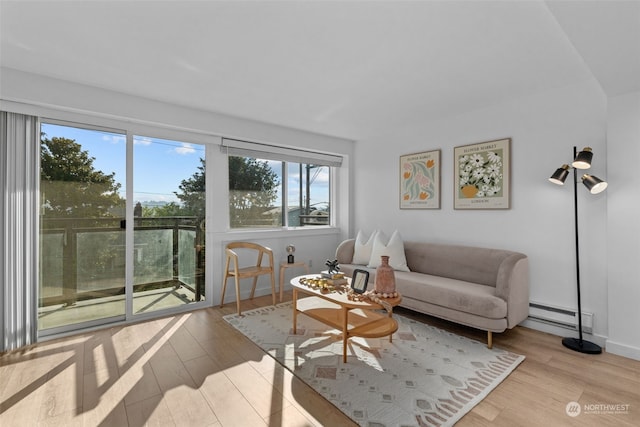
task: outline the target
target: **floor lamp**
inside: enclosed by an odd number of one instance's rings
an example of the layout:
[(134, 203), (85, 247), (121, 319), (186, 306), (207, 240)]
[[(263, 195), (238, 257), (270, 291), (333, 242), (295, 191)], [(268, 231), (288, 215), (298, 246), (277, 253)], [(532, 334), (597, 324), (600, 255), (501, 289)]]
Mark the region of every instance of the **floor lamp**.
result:
[[(589, 341), (583, 340), (581, 303), (580, 284), (579, 240), (578, 233), (578, 212), (577, 189), (577, 180), (576, 169), (590, 169), (593, 154), (590, 147), (586, 147), (578, 153), (575, 146), (573, 148), (573, 155), (574, 159), (571, 165), (573, 169), (575, 232), (576, 270), (577, 295), (578, 305), (578, 324), (579, 338), (567, 337), (562, 339), (562, 344), (568, 348), (582, 353), (593, 354), (598, 354), (602, 352), (601, 347), (596, 344)], [(582, 182), (591, 194), (597, 194), (605, 190), (608, 184), (596, 177), (585, 173), (581, 178)], [(570, 165), (564, 164), (554, 172), (549, 181), (558, 185), (563, 185), (569, 173)]]

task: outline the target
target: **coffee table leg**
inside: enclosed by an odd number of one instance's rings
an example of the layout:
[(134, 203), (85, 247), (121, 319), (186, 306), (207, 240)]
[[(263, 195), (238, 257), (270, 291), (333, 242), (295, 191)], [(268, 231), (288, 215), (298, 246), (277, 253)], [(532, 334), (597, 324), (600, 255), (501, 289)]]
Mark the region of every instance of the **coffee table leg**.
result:
[(347, 352), (348, 330), (348, 309), (345, 307), (342, 308), (343, 320), (343, 333), (342, 331), (343, 337), (343, 363), (347, 363)]
[(297, 333), (297, 295), (298, 297), (297, 289), (294, 288), (293, 291), (293, 297), (292, 295), (293, 301), (293, 334), (296, 335)]

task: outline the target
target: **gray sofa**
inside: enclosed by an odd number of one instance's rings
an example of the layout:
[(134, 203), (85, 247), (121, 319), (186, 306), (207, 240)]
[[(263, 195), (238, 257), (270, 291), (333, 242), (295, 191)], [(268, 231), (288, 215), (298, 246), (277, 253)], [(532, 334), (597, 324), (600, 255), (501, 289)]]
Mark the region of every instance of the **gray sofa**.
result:
[[(501, 332), (513, 327), (527, 318), (529, 306), (529, 273), (527, 256), (521, 253), (505, 250), (420, 242), (404, 242), (405, 256), (410, 272), (395, 271), (396, 287), (403, 297), (401, 306), (419, 312), (487, 331), (487, 346), (492, 348), (492, 332)], [(350, 277), (354, 269), (364, 269), (370, 272), (369, 289), (373, 289), (375, 277), (375, 269), (352, 263), (355, 244), (355, 238), (341, 242), (336, 251), (336, 257), (340, 266), (340, 271)]]

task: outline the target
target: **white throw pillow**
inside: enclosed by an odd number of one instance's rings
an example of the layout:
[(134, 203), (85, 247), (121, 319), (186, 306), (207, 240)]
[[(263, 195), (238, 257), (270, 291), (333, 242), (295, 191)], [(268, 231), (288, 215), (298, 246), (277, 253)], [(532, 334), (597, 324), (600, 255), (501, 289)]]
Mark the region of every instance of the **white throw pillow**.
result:
[(352, 263), (355, 264), (365, 265), (368, 264), (371, 257), (371, 253), (373, 248), (374, 240), (378, 232), (374, 230), (368, 240), (366, 240), (366, 236), (359, 230), (356, 237), (355, 242), (353, 258)]
[(381, 256), (385, 255), (389, 257), (389, 264), (394, 270), (403, 271), (410, 271), (407, 265), (406, 260), (403, 241), (397, 229), (392, 235), (388, 242), (385, 243), (385, 235), (381, 232), (377, 233), (374, 241), (370, 259), (367, 267), (372, 268), (377, 268), (381, 262)]

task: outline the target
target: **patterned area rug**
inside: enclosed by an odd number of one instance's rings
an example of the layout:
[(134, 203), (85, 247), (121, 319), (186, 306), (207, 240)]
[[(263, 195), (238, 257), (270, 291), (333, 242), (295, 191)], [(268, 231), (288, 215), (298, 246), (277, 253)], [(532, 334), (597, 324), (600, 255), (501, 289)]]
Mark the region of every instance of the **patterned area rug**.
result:
[(225, 320), (239, 330), (302, 380), (331, 402), (359, 425), (368, 427), (415, 426), (451, 426), (476, 405), (524, 360), (524, 356), (497, 349), (488, 349), (485, 344), (394, 314), (399, 326), (391, 344), (388, 338), (371, 339), (353, 338), (349, 339), (348, 362), (342, 363), (342, 343), (340, 332), (304, 315), (298, 315), (297, 335), (292, 334), (292, 307), (290, 302), (245, 312), (241, 315), (225, 315)]

